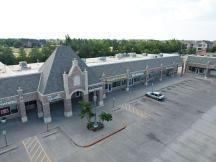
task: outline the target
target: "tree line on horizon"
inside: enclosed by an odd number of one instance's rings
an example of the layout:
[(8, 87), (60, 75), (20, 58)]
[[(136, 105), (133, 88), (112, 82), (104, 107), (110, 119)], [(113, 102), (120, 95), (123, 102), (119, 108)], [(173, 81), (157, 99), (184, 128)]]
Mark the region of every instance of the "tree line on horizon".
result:
[(5, 41), (0, 41), (0, 62), (9, 65), (16, 64), (20, 61), (27, 61), (28, 63), (43, 62), (48, 58), (56, 47), (62, 44), (70, 46), (81, 58), (99, 57), (104, 56), (113, 56), (118, 53), (128, 53), (132, 52), (141, 53), (152, 53), (156, 54), (161, 53), (173, 53), (177, 52), (181, 54), (187, 53), (192, 54), (196, 52), (194, 49), (186, 49), (186, 46), (181, 41), (173, 39), (165, 41), (153, 40), (133, 40), (99, 39), (74, 39), (76, 38), (71, 39), (67, 34), (64, 41), (53, 42), (45, 41), (47, 42), (41, 46), (43, 47), (34, 47), (29, 49), (31, 49), (29, 53), (25, 51), (24, 47), (20, 46), (18, 51), (18, 55), (16, 57), (13, 53), (14, 43), (10, 41), (10, 45), (2, 43)]

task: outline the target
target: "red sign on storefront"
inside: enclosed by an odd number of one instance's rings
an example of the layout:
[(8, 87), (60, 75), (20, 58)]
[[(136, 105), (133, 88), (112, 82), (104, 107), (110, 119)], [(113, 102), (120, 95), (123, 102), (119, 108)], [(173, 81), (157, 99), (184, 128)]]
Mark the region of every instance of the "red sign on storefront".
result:
[(3, 107), (5, 108), (0, 108), (0, 117), (3, 116), (10, 115), (10, 107)]

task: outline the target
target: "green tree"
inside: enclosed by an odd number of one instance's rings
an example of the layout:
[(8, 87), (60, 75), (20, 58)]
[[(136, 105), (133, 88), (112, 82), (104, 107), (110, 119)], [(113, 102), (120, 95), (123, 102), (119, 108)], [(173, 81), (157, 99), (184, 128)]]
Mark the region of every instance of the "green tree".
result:
[(112, 115), (108, 113), (104, 112), (102, 112), (99, 116), (99, 117), (103, 124), (104, 121), (110, 122), (108, 121), (112, 121)]
[(40, 48), (32, 48), (29, 54), (28, 58), (30, 63), (34, 63), (38, 61), (42, 61), (43, 59), (43, 57), (39, 49)]
[(211, 50), (211, 52), (216, 52), (216, 46), (214, 46)]
[(43, 61), (47, 61), (46, 60), (52, 53), (56, 47), (56, 46), (49, 43), (48, 43), (42, 47), (41, 52), (41, 56), (40, 61), (45, 62)]
[(5, 64), (10, 65), (12, 65), (16, 63), (16, 60), (14, 55), (13, 54), (12, 49), (8, 47), (4, 47), (0, 46), (0, 61)]
[(13, 47), (18, 48), (22, 47), (23, 45), (23, 43), (19, 40), (15, 40), (13, 44)]
[(89, 102), (81, 101), (80, 104), (81, 108), (80, 117), (82, 120), (85, 116), (87, 118), (88, 124), (91, 123), (91, 119), (94, 115), (93, 111), (92, 113), (92, 108), (90, 103)]
[(24, 49), (25, 48), (21, 48), (20, 47), (19, 51), (18, 55), (19, 54), (17, 58), (18, 61), (26, 61), (27, 59), (27, 55)]

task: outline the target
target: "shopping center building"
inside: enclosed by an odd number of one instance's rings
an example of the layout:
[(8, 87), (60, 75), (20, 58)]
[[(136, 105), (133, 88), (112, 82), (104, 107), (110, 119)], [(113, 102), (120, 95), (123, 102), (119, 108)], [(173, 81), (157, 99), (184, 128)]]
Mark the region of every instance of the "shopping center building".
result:
[(185, 61), (185, 72), (189, 73), (193, 73), (199, 75), (206, 77), (204, 78), (211, 77), (216, 77), (216, 57), (206, 56), (200, 56), (192, 55), (187, 57)]
[(73, 104), (82, 100), (91, 102), (94, 101), (98, 106), (102, 106), (106, 97), (106, 93), (115, 93), (114, 91), (118, 89), (123, 89), (130, 92), (130, 88), (139, 84), (143, 84), (147, 86), (150, 83), (158, 80), (162, 81), (164, 77), (174, 77), (177, 73), (178, 68), (182, 66), (182, 59), (176, 54), (163, 54), (153, 55), (129, 53), (124, 53), (109, 57), (105, 57), (82, 59), (69, 47), (65, 46), (59, 46), (44, 63), (27, 64), (21, 61), (19, 65), (7, 66), (3, 64), (0, 64), (0, 118), (4, 117), (11, 118), (20, 117), (22, 122), (28, 121), (28, 117), (27, 112), (31, 109), (35, 109), (39, 118), (43, 118), (45, 123), (51, 122), (52, 118), (51, 114), (52, 110), (52, 106), (61, 102), (63, 105), (58, 107), (64, 111), (64, 117), (71, 117), (73, 113)]

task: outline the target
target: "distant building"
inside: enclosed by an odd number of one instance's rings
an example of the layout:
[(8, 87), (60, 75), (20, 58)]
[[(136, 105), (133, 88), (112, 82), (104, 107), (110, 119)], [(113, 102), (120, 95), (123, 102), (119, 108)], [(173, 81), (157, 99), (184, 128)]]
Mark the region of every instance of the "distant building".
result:
[(194, 48), (196, 49), (196, 54), (201, 55), (205, 55), (209, 50), (213, 48), (213, 42), (209, 41), (202, 40), (204, 41), (184, 41), (186, 45), (186, 47), (187, 49)]
[(206, 56), (199, 56), (191, 55), (187, 57), (185, 61), (185, 72), (193, 73), (198, 75), (202, 75), (206, 77), (216, 77), (216, 57)]

